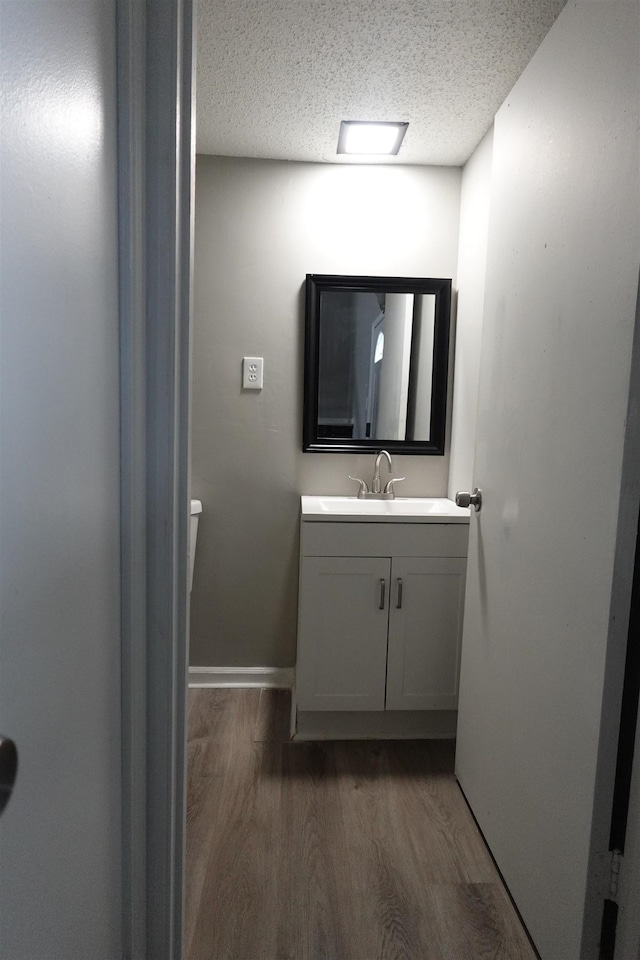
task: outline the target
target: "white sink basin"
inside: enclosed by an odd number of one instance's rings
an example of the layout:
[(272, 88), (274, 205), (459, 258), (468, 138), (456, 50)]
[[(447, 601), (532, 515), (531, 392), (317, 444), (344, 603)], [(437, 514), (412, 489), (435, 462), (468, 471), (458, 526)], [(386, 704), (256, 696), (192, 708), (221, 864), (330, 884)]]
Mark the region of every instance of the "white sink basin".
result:
[(468, 508), (457, 507), (453, 501), (445, 498), (407, 498), (397, 497), (392, 500), (359, 499), (355, 497), (325, 496), (302, 496), (300, 500), (303, 520), (326, 521), (334, 520), (365, 521), (398, 521), (462, 523), (468, 523), (470, 512)]

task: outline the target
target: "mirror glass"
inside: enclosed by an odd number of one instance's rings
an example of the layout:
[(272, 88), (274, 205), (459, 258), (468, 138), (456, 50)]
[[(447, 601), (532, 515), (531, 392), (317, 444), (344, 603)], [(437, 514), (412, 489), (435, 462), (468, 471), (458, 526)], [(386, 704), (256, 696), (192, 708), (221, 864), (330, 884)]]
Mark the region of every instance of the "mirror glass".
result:
[(307, 275), (306, 304), (305, 390), (303, 450), (319, 452), (352, 452), (383, 447), (391, 452), (443, 454), (444, 446), (451, 281), (447, 279), (356, 277)]

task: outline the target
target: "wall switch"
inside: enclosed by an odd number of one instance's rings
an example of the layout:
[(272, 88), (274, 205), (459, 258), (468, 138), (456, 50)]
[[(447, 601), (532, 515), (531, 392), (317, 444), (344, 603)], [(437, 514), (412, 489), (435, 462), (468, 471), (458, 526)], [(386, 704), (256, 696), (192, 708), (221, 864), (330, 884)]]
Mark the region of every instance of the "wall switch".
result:
[(243, 389), (254, 389), (259, 390), (263, 388), (263, 358), (257, 357), (243, 357)]

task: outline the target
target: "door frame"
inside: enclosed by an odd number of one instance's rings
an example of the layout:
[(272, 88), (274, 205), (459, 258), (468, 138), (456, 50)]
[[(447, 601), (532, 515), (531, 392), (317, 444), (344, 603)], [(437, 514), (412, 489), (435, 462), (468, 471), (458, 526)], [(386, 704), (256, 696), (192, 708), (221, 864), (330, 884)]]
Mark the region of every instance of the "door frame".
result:
[(189, 388), (195, 150), (194, 137), (194, 0), (117, 0), (117, 85), (121, 379), (122, 744), (123, 828), (123, 956), (134, 960), (179, 960), (182, 956), (185, 794), (185, 701), (187, 677), (188, 615)]

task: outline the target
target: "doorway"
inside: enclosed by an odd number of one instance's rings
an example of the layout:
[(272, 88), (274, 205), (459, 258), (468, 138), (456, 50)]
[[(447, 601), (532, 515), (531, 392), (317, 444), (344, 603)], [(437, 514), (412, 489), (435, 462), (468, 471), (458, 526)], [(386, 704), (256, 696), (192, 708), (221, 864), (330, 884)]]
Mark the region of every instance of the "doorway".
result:
[[(284, 542), (286, 545), (286, 550), (292, 551), (289, 557), (289, 571), (295, 570), (295, 564), (291, 562), (293, 555), (295, 538), (295, 534), (292, 529), (283, 528), (284, 532)], [(290, 497), (286, 504), (286, 509), (289, 510), (294, 506), (295, 497)], [(291, 617), (293, 612), (291, 607), (289, 607), (287, 616)], [(533, 323), (529, 325), (529, 329), (532, 330), (536, 329)], [(269, 502), (268, 498), (265, 497), (265, 508)], [(513, 510), (512, 514), (507, 516), (507, 521), (511, 515), (512, 520), (513, 518)], [(227, 164), (227, 172), (229, 172), (230, 164)], [(331, 473), (327, 467), (327, 475), (331, 475)], [(246, 496), (246, 488), (245, 487), (242, 492)], [(516, 450), (517, 448), (517, 441), (514, 441)], [(212, 469), (211, 476), (215, 475)], [(592, 938), (591, 943), (596, 941)], [(204, 494), (202, 499), (206, 499)], [(289, 397), (289, 401), (291, 402), (291, 397)], [(212, 463), (213, 470), (215, 468)], [(289, 620), (289, 624), (293, 621)], [(499, 384), (497, 389), (500, 389)], [(267, 295), (267, 302), (269, 298)], [(227, 387), (229, 382), (227, 381)], [(246, 556), (246, 550), (244, 555)], [(297, 268), (299, 271), (300, 267)]]

